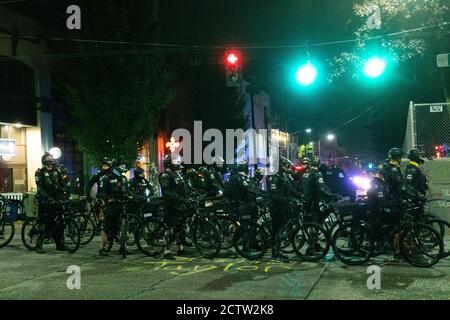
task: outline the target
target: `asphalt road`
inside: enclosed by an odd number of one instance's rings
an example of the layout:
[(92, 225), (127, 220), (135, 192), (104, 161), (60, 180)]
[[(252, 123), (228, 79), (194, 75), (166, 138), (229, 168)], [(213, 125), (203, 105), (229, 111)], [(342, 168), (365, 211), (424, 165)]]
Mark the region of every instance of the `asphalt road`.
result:
[[(196, 256), (194, 248), (188, 248), (192, 255), (171, 261), (143, 256), (136, 248), (129, 248), (134, 254), (123, 260), (117, 253), (117, 246), (109, 257), (98, 257), (97, 252), (97, 244), (93, 242), (73, 255), (56, 251), (53, 245), (46, 246), (47, 254), (41, 255), (27, 251), (21, 243), (18, 231), (13, 242), (7, 247), (0, 249), (0, 299), (193, 299), (197, 300), (218, 299), (387, 299), (450, 299), (450, 259), (442, 260), (435, 267), (425, 269), (413, 267), (405, 263), (395, 261), (387, 256), (375, 260), (371, 263), (380, 267), (380, 289), (368, 289), (367, 281), (371, 274), (367, 273), (367, 266), (355, 267), (348, 267), (337, 261), (330, 254), (325, 261), (318, 263), (301, 262), (293, 256), (293, 261), (286, 264), (271, 261), (268, 257), (259, 261), (248, 261), (234, 256), (232, 250), (213, 260), (202, 259)], [(68, 268), (74, 265), (80, 267), (80, 289), (68, 289), (67, 281), (71, 274), (66, 273)]]

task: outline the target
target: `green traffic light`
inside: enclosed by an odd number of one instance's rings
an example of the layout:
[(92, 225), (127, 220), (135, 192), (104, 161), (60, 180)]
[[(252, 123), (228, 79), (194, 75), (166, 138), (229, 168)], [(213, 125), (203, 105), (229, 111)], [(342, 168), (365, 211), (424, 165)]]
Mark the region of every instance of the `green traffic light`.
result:
[(309, 86), (313, 84), (317, 78), (318, 72), (316, 67), (309, 61), (307, 63), (299, 67), (297, 71), (296, 72), (295, 77), (298, 84), (302, 86)]
[(364, 63), (364, 66), (363, 71), (366, 76), (370, 78), (377, 78), (381, 76), (385, 71), (387, 67), (387, 63), (386, 59), (378, 57), (372, 57)]

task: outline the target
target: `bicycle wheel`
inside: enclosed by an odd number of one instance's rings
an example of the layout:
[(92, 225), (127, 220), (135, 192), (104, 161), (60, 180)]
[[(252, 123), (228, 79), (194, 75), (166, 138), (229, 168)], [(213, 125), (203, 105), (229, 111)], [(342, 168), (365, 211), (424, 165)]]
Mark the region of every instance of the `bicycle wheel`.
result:
[(276, 234), (271, 236), (273, 237), (275, 242), (274, 245), (276, 251), (288, 254), (294, 252), (294, 249), (292, 243), (292, 233), (293, 231), (290, 223), (286, 224), (286, 222), (282, 227)]
[(302, 225), (298, 226), (292, 234), (291, 242), (295, 252), (302, 260), (312, 262), (318, 261), (322, 259), (326, 256), (329, 251), (330, 247), (330, 243), (327, 230), (318, 224), (314, 223), (305, 223)]
[(121, 219), (121, 223), (120, 230), (119, 238), (120, 250), (123, 258), (126, 258), (126, 246), (128, 238), (128, 223), (127, 219)]
[(80, 233), (80, 229), (75, 219), (70, 218), (66, 218), (64, 222), (64, 245), (67, 252), (71, 253), (75, 253), (78, 249), (80, 245), (81, 239)]
[(345, 264), (354, 266), (366, 263), (372, 255), (373, 251), (373, 242), (370, 238), (366, 229), (362, 226), (358, 225), (348, 226), (343, 225), (334, 231), (331, 243), (335, 257)]
[(25, 221), (23, 225), (22, 224), (21, 235), (22, 242), (27, 249), (32, 251), (36, 249), (38, 237), (38, 228), (37, 223), (35, 218), (31, 218), (31, 219)]
[(138, 216), (134, 215), (128, 215), (127, 235), (127, 240), (126, 242), (127, 246), (132, 246), (136, 244), (135, 238), (134, 236), (139, 225), (140, 225), (141, 221), (141, 220)]
[(7, 246), (12, 240), (14, 236), (15, 232), (15, 229), (14, 222), (5, 220), (1, 220), (0, 223), (0, 248)]
[(214, 224), (206, 220), (198, 219), (194, 224), (192, 230), (192, 240), (197, 250), (202, 256), (206, 258), (211, 259), (217, 256), (220, 252), (222, 239), (218, 229)]
[(221, 249), (226, 250), (227, 250), (233, 247), (233, 239), (239, 225), (238, 224), (235, 220), (227, 216), (218, 216), (217, 218), (217, 222), (221, 237), (222, 241), (221, 245)]
[(243, 223), (239, 227), (235, 235), (234, 241), (234, 247), (237, 253), (243, 257), (249, 260), (254, 260), (262, 258), (267, 251), (269, 247), (270, 241), (270, 236), (264, 227), (260, 226), (259, 224), (255, 224)]
[(438, 231), (428, 225), (422, 224), (415, 224), (400, 232), (400, 251), (407, 262), (416, 267), (429, 267), (434, 265), (442, 258), (444, 251), (444, 247), (442, 239)]
[[(429, 225), (431, 225), (436, 231), (444, 229), (444, 233), (440, 232), (440, 234), (442, 238), (444, 246), (444, 251), (442, 257), (443, 258), (449, 257), (450, 255), (450, 223), (444, 220), (440, 219), (432, 219), (434, 220), (429, 220)], [(436, 228), (436, 225), (439, 225), (439, 228)]]
[(136, 231), (134, 236), (136, 244), (139, 250), (148, 256), (154, 257), (159, 255), (163, 253), (166, 244), (165, 233), (167, 228), (161, 221), (154, 219), (148, 219), (141, 222)]
[(75, 219), (79, 226), (80, 230), (80, 236), (81, 240), (80, 244), (84, 246), (85, 245), (86, 245), (92, 241), (95, 235), (96, 230), (95, 229), (95, 225), (91, 218), (88, 216), (83, 214), (75, 215)]
[(425, 224), (432, 226), (436, 231), (438, 231), (440, 236), (444, 239), (445, 237), (446, 230), (445, 221), (442, 223), (437, 222), (440, 220), (443, 221), (437, 215), (430, 213), (426, 213), (425, 216), (427, 220), (427, 221)]

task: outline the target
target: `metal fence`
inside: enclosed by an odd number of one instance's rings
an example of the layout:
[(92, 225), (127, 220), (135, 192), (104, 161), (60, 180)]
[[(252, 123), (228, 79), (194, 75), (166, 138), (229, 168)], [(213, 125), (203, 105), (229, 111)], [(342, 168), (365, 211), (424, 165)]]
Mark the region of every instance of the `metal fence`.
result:
[(440, 157), (445, 156), (449, 157), (450, 153), (442, 154), (442, 150), (435, 149), (444, 146), (444, 149), (450, 145), (450, 103), (427, 103), (415, 104), (411, 101), (409, 110), (407, 131), (404, 149), (416, 148), (424, 152), (424, 153), (428, 158), (432, 158), (436, 156), (436, 152), (440, 150)]

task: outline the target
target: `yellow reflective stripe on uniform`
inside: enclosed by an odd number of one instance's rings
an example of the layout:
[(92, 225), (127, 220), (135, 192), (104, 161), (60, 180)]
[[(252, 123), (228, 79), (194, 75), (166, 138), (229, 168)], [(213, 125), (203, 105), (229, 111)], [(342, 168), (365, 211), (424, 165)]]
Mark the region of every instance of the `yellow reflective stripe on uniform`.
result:
[(418, 168), (421, 166), (416, 162), (412, 161), (411, 161), (408, 163)]

